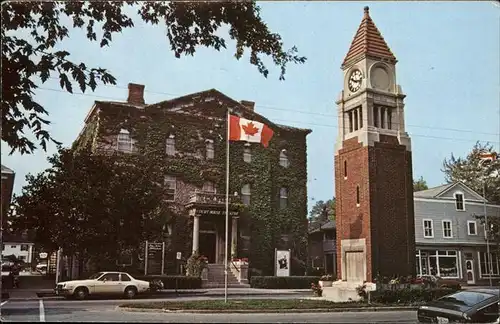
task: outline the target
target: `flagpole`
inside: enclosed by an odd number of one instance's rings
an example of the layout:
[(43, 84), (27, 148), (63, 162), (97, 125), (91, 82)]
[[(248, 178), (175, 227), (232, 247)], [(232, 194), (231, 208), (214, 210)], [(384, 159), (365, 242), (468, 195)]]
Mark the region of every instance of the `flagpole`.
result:
[(225, 249), (224, 270), (224, 300), (227, 304), (228, 290), (228, 241), (229, 219), (229, 148), (230, 126), (230, 118), (229, 109), (228, 107), (226, 115), (227, 119), (226, 154), (226, 191), (225, 210), (226, 214), (225, 219)]

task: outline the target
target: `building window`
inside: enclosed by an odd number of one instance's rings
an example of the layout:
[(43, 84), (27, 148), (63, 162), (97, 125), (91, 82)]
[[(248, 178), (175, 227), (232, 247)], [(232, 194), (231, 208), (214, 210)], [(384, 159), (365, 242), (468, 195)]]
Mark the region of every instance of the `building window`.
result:
[(347, 179), (347, 162), (348, 161), (344, 160), (344, 179)]
[(249, 205), (250, 203), (251, 190), (250, 189), (250, 184), (244, 184), (241, 190), (242, 198), (242, 203), (246, 205)]
[(133, 152), (134, 146), (134, 142), (130, 135), (130, 134), (127, 130), (123, 129), (122, 128), (119, 134), (118, 133), (117, 142), (117, 150), (121, 152), (129, 153)]
[(424, 219), (423, 222), (424, 237), (427, 238), (433, 238), (433, 221), (429, 219)]
[(206, 145), (206, 158), (207, 160), (212, 159), (214, 159), (214, 144), (212, 140), (207, 140)]
[(175, 155), (176, 151), (175, 146), (175, 139), (174, 135), (170, 135), (166, 140), (166, 154), (171, 156)]
[(289, 166), (289, 161), (286, 152), (288, 152), (284, 149), (282, 150), (281, 150), (279, 158), (279, 164), (283, 167), (288, 168)]
[(374, 106), (373, 109), (373, 115), (374, 127), (379, 127), (379, 108), (376, 106)]
[(203, 185), (202, 191), (205, 192), (211, 193), (215, 193), (216, 191), (215, 186), (213, 182), (205, 182)]
[(443, 237), (446, 238), (451, 238), (453, 237), (452, 230), (452, 222), (449, 220), (444, 220), (442, 221), (443, 229)]
[(348, 114), (349, 130), (349, 132), (353, 132), (354, 129), (353, 124), (353, 116), (352, 111), (350, 111), (346, 114)]
[(280, 208), (282, 209), (287, 207), (288, 197), (288, 193), (287, 188), (280, 188)]
[(11, 245), (11, 249), (14, 249), (18, 247), (15, 245)]
[(359, 128), (358, 113), (357, 109), (353, 110), (352, 109), (352, 113), (354, 116), (354, 129), (356, 132)]
[(356, 188), (356, 203), (359, 208), (360, 202), (360, 189), (358, 185)]
[(476, 221), (469, 221), (467, 222), (468, 230), (468, 235), (477, 235), (477, 225)]
[(462, 193), (455, 193), (455, 200), (456, 210), (463, 211), (465, 210), (464, 201), (464, 197)]
[(386, 108), (382, 107), (380, 107), (380, 128), (385, 128), (385, 116)]
[(359, 114), (359, 127), (360, 129), (363, 128), (363, 112), (362, 107), (360, 107), (358, 108)]
[(26, 256), (18, 256), (17, 258), (20, 260), (25, 261), (26, 261)]
[(252, 159), (251, 151), (250, 147), (246, 146), (244, 147), (243, 158), (244, 162), (250, 163)]
[(418, 250), (416, 255), (417, 267), (417, 274), (422, 275), (434, 275), (439, 277), (448, 278), (460, 278), (459, 263), (459, 256), (457, 251), (429, 250)]
[(498, 255), (495, 253), (490, 253), (488, 259), (488, 254), (485, 252), (478, 252), (479, 254), (480, 271), (480, 275), (482, 278), (487, 277), (496, 277), (500, 276), (499, 267)]
[(21, 251), (28, 251), (29, 249), (29, 245), (26, 244), (22, 244), (21, 247)]
[(164, 183), (166, 190), (166, 201), (173, 201), (175, 200), (176, 186), (176, 177), (168, 175), (166, 176), (165, 177)]
[(388, 129), (392, 129), (392, 113), (393, 109), (389, 108), (387, 108), (387, 121)]

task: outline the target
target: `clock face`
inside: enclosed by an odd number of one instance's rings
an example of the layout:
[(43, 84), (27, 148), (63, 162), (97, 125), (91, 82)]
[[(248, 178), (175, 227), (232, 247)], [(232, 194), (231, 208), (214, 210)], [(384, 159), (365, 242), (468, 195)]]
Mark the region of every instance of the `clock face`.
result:
[(355, 92), (360, 89), (363, 76), (360, 70), (354, 70), (351, 74), (349, 78), (348, 85), (349, 89), (351, 92)]

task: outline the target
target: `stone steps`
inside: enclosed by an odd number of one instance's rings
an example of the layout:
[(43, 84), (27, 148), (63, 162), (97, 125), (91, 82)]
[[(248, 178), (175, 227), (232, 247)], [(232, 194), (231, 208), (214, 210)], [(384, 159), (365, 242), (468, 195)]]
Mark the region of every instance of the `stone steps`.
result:
[[(225, 283), (224, 266), (223, 264), (208, 264), (208, 282), (204, 283), (203, 286), (205, 288), (223, 288)], [(241, 284), (236, 277), (232, 271), (228, 271), (228, 288), (246, 288), (251, 287), (247, 284)]]

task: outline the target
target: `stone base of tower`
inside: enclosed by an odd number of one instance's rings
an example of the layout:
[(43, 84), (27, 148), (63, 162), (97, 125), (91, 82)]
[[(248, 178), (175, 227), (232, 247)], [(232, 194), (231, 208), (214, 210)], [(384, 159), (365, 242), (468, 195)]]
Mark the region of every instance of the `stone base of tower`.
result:
[[(333, 282), (331, 287), (323, 287), (322, 298), (329, 301), (336, 302), (347, 302), (358, 301), (363, 298), (359, 296), (357, 288), (363, 285), (363, 283), (364, 282), (347, 281), (337, 280), (339, 281)], [(364, 285), (367, 287), (364, 289), (372, 291), (376, 289), (376, 285), (373, 283), (364, 283)]]

